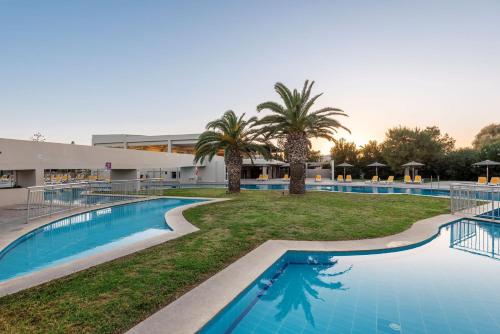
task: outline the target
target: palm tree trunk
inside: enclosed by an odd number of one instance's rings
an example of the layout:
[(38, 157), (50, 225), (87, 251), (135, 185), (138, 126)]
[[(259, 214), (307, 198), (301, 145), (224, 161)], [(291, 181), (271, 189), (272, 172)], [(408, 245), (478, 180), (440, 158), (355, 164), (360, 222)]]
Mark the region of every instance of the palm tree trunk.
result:
[(290, 194), (305, 194), (305, 183), (306, 167), (305, 165), (309, 150), (309, 141), (304, 133), (293, 133), (288, 135), (285, 146), (290, 164)]
[(242, 158), (238, 151), (228, 151), (226, 154), (226, 165), (228, 176), (228, 187), (229, 193), (240, 193), (240, 184), (242, 165)]

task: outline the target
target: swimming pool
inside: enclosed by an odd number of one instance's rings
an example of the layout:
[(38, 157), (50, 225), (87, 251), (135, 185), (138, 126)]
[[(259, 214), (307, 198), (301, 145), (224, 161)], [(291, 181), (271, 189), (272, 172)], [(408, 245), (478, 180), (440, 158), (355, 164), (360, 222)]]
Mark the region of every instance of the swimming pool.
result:
[(498, 282), (500, 268), (500, 225), (472, 220), (461, 220), (441, 228), (437, 237), (416, 247), (395, 251), (349, 252), (288, 252), (282, 257), (202, 329), (201, 333), (412, 333), (500, 333), (500, 291)]
[[(412, 188), (408, 188), (389, 186), (356, 185), (311, 185), (310, 184), (306, 185), (306, 190), (321, 191), (342, 192), (346, 192), (370, 194), (405, 194), (427, 196), (449, 197), (450, 193), (448, 189)], [(284, 183), (285, 184), (241, 184), (241, 189), (254, 190), (280, 190), (278, 191), (288, 190), (289, 185)], [(224, 188), (226, 185), (203, 185), (195, 184), (191, 185), (186, 184), (182, 185), (170, 185), (169, 188)]]
[[(429, 196), (450, 196), (449, 190), (443, 189), (404, 188), (388, 186), (372, 186), (368, 185), (364, 186), (356, 185), (306, 185), (306, 189), (310, 190), (340, 192), (347, 192), (371, 194), (405, 194)], [(288, 184), (246, 184), (240, 186), (244, 189), (273, 190), (284, 190), (288, 189)]]
[(194, 199), (156, 199), (130, 204), (122, 205), (96, 210), (62, 219), (41, 227), (19, 238), (0, 252), (0, 281), (5, 280), (76, 259), (95, 254), (117, 247), (172, 232), (165, 220), (165, 212), (179, 206), (202, 201)]

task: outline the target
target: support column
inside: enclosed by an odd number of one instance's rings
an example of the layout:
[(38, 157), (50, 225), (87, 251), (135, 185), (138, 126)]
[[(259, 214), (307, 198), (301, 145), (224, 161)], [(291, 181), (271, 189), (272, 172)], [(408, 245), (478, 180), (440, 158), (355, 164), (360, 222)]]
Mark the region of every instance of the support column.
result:
[(112, 183), (112, 190), (117, 191), (136, 191), (140, 190), (140, 180), (139, 182), (140, 173), (138, 169), (112, 169), (110, 172), (110, 181), (116, 181), (137, 180), (135, 183), (131, 184), (131, 182), (122, 182)]
[(42, 169), (34, 169), (32, 170), (17, 170), (16, 173), (16, 184), (21, 187), (41, 186), (44, 185), (44, 170)]

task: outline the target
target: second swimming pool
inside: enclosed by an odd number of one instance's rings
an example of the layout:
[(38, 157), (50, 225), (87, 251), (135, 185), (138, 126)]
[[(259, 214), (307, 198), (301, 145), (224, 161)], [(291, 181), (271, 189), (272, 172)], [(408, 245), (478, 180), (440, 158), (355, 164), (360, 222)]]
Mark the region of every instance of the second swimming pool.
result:
[(498, 281), (500, 273), (500, 224), (482, 222), (471, 220), (462, 220), (443, 227), (436, 238), (422, 246), (395, 251), (349, 252), (288, 252), (273, 265), (202, 329), (200, 333), (257, 333), (261, 334), (282, 333), (455, 333), (500, 333), (500, 291)]
[(5, 248), (0, 254), (0, 281), (5, 280), (76, 259), (106, 251), (115, 247), (132, 243), (171, 232), (171, 229), (165, 220), (165, 212), (176, 207), (202, 201), (194, 199), (173, 199), (169, 198), (152, 200), (91, 211), (86, 213), (78, 214), (43, 226), (23, 236)]

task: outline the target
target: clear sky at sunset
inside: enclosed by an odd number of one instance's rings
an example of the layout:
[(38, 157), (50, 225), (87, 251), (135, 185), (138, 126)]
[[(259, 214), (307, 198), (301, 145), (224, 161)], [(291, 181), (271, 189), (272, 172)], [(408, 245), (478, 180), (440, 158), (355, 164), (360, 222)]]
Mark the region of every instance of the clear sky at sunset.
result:
[[(475, 133), (483, 126), (500, 120), (500, 1), (176, 1), (110, 1), (0, 0), (0, 89), (1, 137), (27, 139), (36, 131), (42, 132), (49, 141), (89, 144), (93, 133), (169, 134), (201, 132), (205, 124), (229, 109), (254, 115), (257, 103), (277, 98), (272, 86), (277, 80), (300, 89), (305, 79), (315, 79), (317, 92), (325, 92), (318, 105), (343, 108), (351, 117), (342, 120), (352, 131), (352, 135), (338, 134), (361, 145), (370, 139), (382, 140), (387, 128), (398, 125), (419, 126), (436, 125), (457, 139), (457, 146), (469, 145)], [(329, 145), (322, 144), (321, 148), (327, 152)]]

